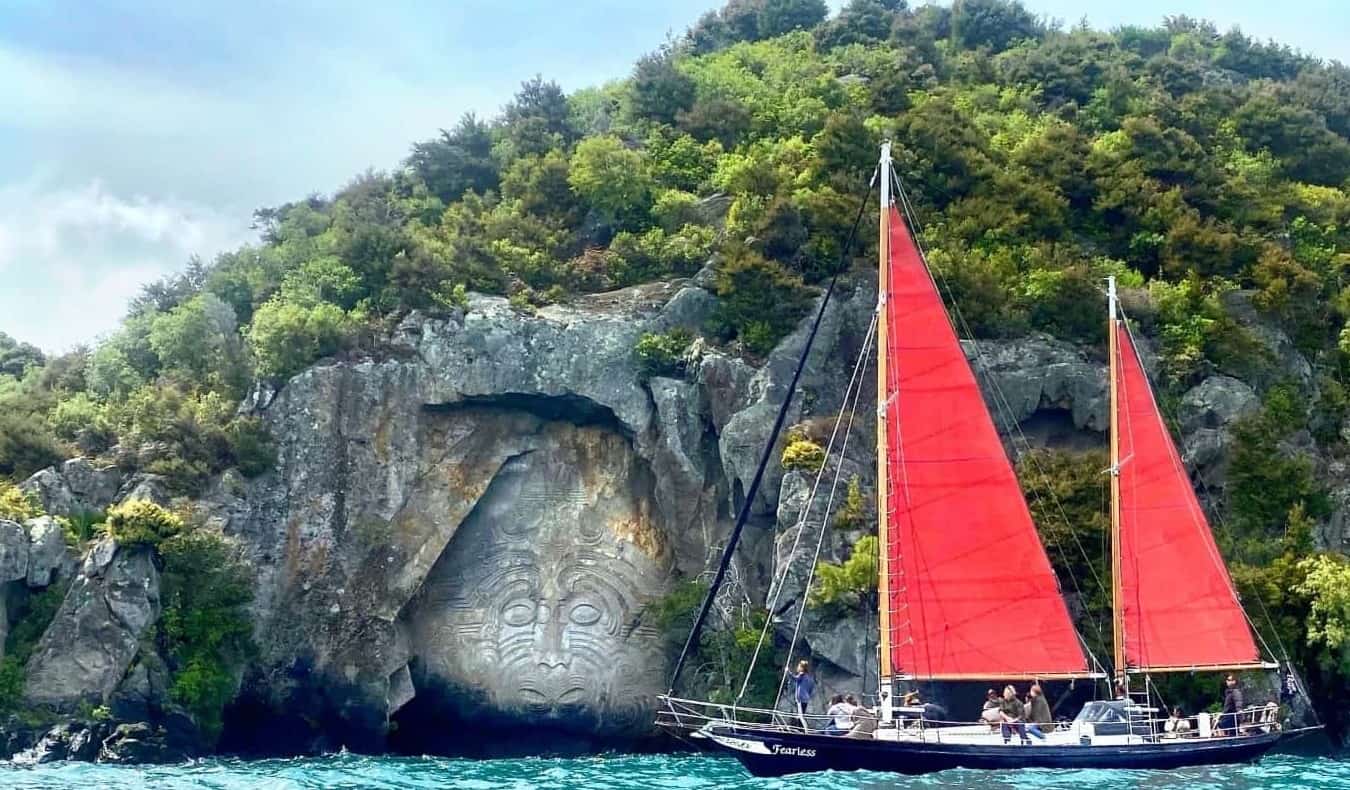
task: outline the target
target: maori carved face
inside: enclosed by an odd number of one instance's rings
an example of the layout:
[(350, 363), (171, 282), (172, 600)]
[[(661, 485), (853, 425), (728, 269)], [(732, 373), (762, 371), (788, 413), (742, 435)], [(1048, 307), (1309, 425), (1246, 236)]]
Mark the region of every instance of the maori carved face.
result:
[(665, 663), (658, 633), (641, 617), (644, 604), (664, 593), (666, 570), (633, 533), (651, 529), (632, 467), (632, 451), (622, 438), (596, 429), (567, 426), (557, 444), (514, 459), (504, 466), (428, 577), (422, 599), (412, 618), (415, 647), (427, 671), (454, 686), (483, 692), (492, 713), (516, 715), (594, 732), (615, 732), (644, 722), (664, 679)]

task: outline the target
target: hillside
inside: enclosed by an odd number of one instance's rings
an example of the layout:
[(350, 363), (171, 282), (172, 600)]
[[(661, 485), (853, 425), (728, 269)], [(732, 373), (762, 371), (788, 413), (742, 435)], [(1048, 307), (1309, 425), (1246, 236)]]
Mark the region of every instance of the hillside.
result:
[[(1239, 586), (1268, 640), (1286, 647), (1328, 714), (1340, 714), (1350, 671), (1350, 567), (1343, 559), (1350, 513), (1350, 282), (1350, 69), (1182, 16), (1154, 28), (1054, 29), (1008, 0), (958, 0), (951, 9), (896, 0), (852, 0), (833, 18), (822, 0), (734, 0), (636, 64), (627, 78), (567, 95), (543, 75), (525, 83), (496, 118), (462, 117), (434, 139), (416, 143), (400, 169), (359, 175), (338, 192), (256, 211), (257, 242), (143, 288), (116, 334), (94, 347), (51, 358), (0, 333), (0, 519), (32, 520), (39, 508), (9, 485), (75, 456), (117, 468), (118, 485), (149, 482), (163, 503), (209, 502), (217, 510), (147, 527), (119, 509), (107, 531), (109, 496), (62, 525), (72, 551), (84, 551), (106, 531), (160, 552), (166, 590), (157, 653), (172, 692), (214, 739), (258, 648), (247, 624), (260, 589), (231, 556), (231, 541), (284, 512), (309, 525), (333, 514), (282, 495), (305, 489), (302, 420), (357, 395), (401, 393), (432, 414), (465, 397), (553, 422), (596, 423), (632, 441), (641, 463), (668, 463), (643, 432), (666, 437), (695, 406), (627, 401), (667, 379), (719, 393), (705, 376), (730, 375), (728, 409), (687, 438), (694, 498), (706, 497), (703, 540), (660, 555), (674, 579), (692, 579), (739, 480), (728, 451), (708, 460), (733, 415), (763, 416), (746, 383), (776, 375), (764, 362), (786, 354), (822, 283), (839, 273), (862, 305), (875, 267), (874, 233), (841, 252), (882, 140), (889, 139), (931, 260), (975, 338), (1015, 352), (1045, 341), (1088, 371), (1103, 349), (1101, 278), (1113, 273), (1126, 288), (1126, 310), (1153, 344), (1164, 407), (1175, 415)], [(546, 407), (509, 399), (526, 390), (473, 366), (496, 348), (410, 339), (493, 320), (505, 336), (547, 334), (574, 310), (593, 319), (617, 308), (596, 294), (697, 276), (698, 295), (623, 316), (644, 330), (596, 359), (627, 360), (636, 346), (640, 368), (615, 375), (634, 391), (587, 395), (608, 417), (571, 402), (573, 378), (591, 381), (578, 349), (566, 372), (522, 382), (562, 401)], [(7, 657), (0, 666), (0, 711), (23, 696), (25, 668), (65, 591), (32, 582), (9, 600)], [(1100, 462), (1077, 443), (1043, 442), (1076, 541), (1100, 541)], [(668, 630), (686, 621), (690, 587), (660, 589)], [(426, 344), (479, 379), (441, 382)], [(410, 463), (436, 436), (410, 431), (391, 456)], [(1094, 559), (1059, 558), (1060, 570), (1091, 579)], [(568, 434), (557, 441), (571, 452), (610, 439)], [(187, 578), (217, 573), (213, 594), (193, 594)], [(776, 488), (758, 515), (784, 523)], [(680, 359), (691, 345), (721, 361), (694, 365)], [(351, 573), (365, 558), (337, 531)], [(422, 389), (377, 376), (400, 366)], [(840, 541), (829, 556), (842, 563), (853, 543)], [(1084, 616), (1099, 614), (1100, 600), (1087, 593)], [(866, 204), (863, 228), (876, 227), (875, 205)], [(679, 385), (663, 397), (696, 398)], [(376, 398), (349, 402), (377, 412)]]

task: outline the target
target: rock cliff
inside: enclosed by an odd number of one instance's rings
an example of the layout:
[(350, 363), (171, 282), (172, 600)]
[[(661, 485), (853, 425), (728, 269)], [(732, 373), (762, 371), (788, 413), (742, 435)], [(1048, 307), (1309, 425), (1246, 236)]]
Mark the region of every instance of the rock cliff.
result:
[[(527, 721), (540, 738), (512, 745), (523, 750), (633, 743), (650, 735), (650, 707), (667, 682), (671, 641), (654, 624), (650, 605), (714, 563), (749, 483), (808, 331), (804, 324), (758, 363), (695, 343), (683, 378), (643, 378), (632, 351), (642, 333), (703, 327), (717, 306), (698, 278), (587, 297), (525, 315), (498, 298), (472, 296), (464, 309), (445, 316), (407, 315), (377, 354), (316, 364), (274, 391), (260, 387), (242, 407), (264, 419), (281, 451), (274, 471), (248, 481), (228, 472), (195, 507), (236, 543), (255, 575), (253, 613), (258, 656), (242, 675), (239, 698), (226, 714), (226, 748), (278, 752), (323, 748), (445, 750), (444, 728), (495, 735)], [(28, 667), (28, 694), (35, 703), (66, 708), (156, 693), (137, 654), (158, 611), (156, 568), (145, 553), (104, 542), (67, 573), (71, 590)], [(1036, 445), (1099, 446), (1107, 420), (1104, 364), (1079, 348), (1035, 336), (967, 346), (1012, 452)], [(778, 639), (791, 637), (823, 504), (801, 518), (813, 479), (772, 465), (756, 500), (728, 595), (761, 606), (769, 596), (780, 602)], [(828, 309), (789, 422), (832, 422), (868, 330), (875, 298), (869, 284), (843, 289)], [(1254, 408), (1253, 389), (1234, 378), (1215, 375), (1181, 400), (1185, 454), (1201, 475), (1219, 485), (1229, 423)], [(56, 515), (136, 497), (161, 498), (156, 481), (77, 460), (39, 473), (24, 484)], [(827, 688), (866, 687), (873, 646), (868, 614), (832, 618), (807, 609), (797, 651), (815, 656)], [(45, 586), (59, 573), (65, 549), (51, 537), (56, 523), (0, 524), (0, 583)], [(871, 497), (874, 415), (864, 396), (842, 464)], [(838, 561), (862, 532), (829, 532), (821, 558)]]

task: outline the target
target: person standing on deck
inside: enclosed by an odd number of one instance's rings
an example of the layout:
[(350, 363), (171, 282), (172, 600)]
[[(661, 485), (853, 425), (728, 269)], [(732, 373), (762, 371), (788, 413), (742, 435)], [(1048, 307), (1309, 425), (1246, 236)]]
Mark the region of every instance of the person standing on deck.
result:
[(809, 671), (810, 667), (808, 660), (802, 660), (798, 662), (796, 674), (792, 676), (794, 684), (794, 697), (800, 722), (804, 732), (810, 732), (810, 727), (806, 718), (807, 712), (815, 687), (815, 682)]
[(1220, 719), (1220, 729), (1224, 734), (1233, 735), (1239, 735), (1239, 713), (1243, 707), (1244, 703), (1243, 695), (1236, 678), (1233, 674), (1228, 674), (1225, 679), (1226, 688), (1224, 698), (1222, 713)]

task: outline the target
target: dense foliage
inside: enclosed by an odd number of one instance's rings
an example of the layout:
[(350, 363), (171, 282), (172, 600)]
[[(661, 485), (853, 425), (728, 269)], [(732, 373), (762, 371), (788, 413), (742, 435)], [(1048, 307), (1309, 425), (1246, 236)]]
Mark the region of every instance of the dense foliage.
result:
[(108, 535), (123, 547), (147, 546), (158, 549), (163, 543), (181, 532), (184, 523), (179, 516), (148, 500), (129, 500), (112, 508), (107, 512), (105, 526)]
[(168, 660), (172, 680), (169, 692), (171, 699), (190, 710), (209, 741), (220, 735), (223, 708), (233, 699), (245, 661), (254, 653), (252, 629), (246, 606), (252, 601), (251, 575), (237, 557), (234, 548), (217, 532), (190, 521), (183, 531), (161, 541), (159, 549), (163, 562), (161, 596), (163, 612), (159, 627), (160, 648)]

